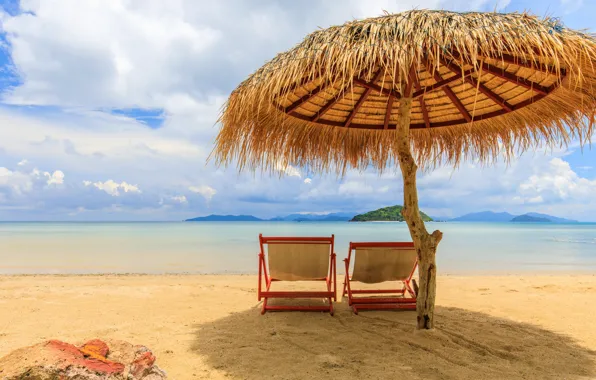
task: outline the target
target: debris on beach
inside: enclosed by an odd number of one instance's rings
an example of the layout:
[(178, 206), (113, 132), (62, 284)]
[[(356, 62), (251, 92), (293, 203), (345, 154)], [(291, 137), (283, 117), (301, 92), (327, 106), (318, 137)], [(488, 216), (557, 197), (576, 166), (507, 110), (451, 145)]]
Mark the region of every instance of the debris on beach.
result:
[(57, 378), (62, 379), (109, 380), (139, 380), (159, 380), (167, 378), (166, 373), (154, 364), (156, 359), (152, 352), (146, 347), (121, 341), (112, 341), (108, 343), (98, 339), (93, 339), (79, 346), (57, 340), (51, 340), (31, 346), (18, 349), (0, 359), (0, 379), (13, 380), (26, 378), (32, 380), (40, 380)]

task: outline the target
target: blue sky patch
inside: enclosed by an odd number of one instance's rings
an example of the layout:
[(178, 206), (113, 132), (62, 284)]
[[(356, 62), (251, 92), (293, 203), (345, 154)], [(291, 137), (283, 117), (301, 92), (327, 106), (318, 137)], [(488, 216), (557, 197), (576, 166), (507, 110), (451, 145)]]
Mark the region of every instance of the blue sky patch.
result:
[(21, 13), (20, 6), (20, 2), (17, 0), (0, 0), (0, 9), (4, 12), (12, 16), (19, 15), (17, 14)]
[(144, 124), (153, 129), (156, 129), (162, 126), (165, 119), (165, 111), (162, 109), (151, 109), (131, 108), (126, 109), (112, 109), (110, 112), (114, 115), (121, 116), (125, 116), (136, 120)]

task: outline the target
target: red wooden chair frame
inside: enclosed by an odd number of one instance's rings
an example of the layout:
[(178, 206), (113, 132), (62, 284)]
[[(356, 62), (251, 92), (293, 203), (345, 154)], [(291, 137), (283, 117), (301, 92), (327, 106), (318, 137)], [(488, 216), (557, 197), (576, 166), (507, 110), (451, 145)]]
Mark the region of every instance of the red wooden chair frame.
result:
[[(263, 299), (261, 314), (265, 314), (266, 311), (326, 311), (333, 315), (333, 301), (337, 301), (336, 256), (334, 249), (334, 234), (329, 237), (265, 237), (260, 234), (259, 239), (260, 244), (259, 263), (258, 286), (258, 300)], [(271, 277), (266, 264), (264, 244), (287, 244), (298, 243), (311, 244), (320, 242), (330, 244), (329, 274), (326, 277), (313, 280), (311, 281), (325, 281), (327, 287), (327, 291), (271, 291), (271, 286), (273, 282), (282, 281)], [(327, 299), (329, 304), (324, 306), (280, 305), (268, 305), (269, 298), (320, 298)], [(265, 290), (262, 289), (263, 279), (266, 287)]]
[[(414, 242), (350, 242), (348, 257), (344, 259), (346, 272), (342, 296), (342, 298), (348, 295), (348, 302), (356, 315), (360, 309), (367, 310), (400, 309), (416, 310), (416, 292), (411, 286), (412, 280), (415, 288), (417, 288), (415, 281), (412, 278), (418, 265), (417, 259), (408, 277), (397, 281), (403, 283), (402, 289), (352, 289), (351, 285), (351, 276), (349, 275), (350, 263), (352, 256), (352, 251), (357, 248), (399, 248), (414, 247)], [(353, 297), (360, 294), (367, 294), (371, 297)], [(377, 297), (385, 294), (390, 295), (386, 297)], [(411, 296), (406, 298), (406, 291)]]

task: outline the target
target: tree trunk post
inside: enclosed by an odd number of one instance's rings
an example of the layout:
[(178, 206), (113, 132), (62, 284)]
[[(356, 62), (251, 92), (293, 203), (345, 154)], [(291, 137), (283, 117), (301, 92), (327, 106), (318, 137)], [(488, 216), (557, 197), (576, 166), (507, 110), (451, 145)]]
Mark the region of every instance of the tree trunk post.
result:
[(410, 140), (410, 117), (412, 101), (410, 90), (412, 86), (408, 84), (399, 103), (399, 122), (396, 129), (397, 147), (397, 152), (399, 163), (403, 178), (404, 206), (402, 213), (406, 221), (417, 252), (419, 264), (419, 290), (417, 296), (417, 329), (432, 329), (434, 324), (434, 311), (436, 291), (436, 267), (435, 256), (437, 247), (442, 237), (442, 232), (437, 230), (429, 234), (420, 215), (416, 182), (417, 165), (412, 155)]

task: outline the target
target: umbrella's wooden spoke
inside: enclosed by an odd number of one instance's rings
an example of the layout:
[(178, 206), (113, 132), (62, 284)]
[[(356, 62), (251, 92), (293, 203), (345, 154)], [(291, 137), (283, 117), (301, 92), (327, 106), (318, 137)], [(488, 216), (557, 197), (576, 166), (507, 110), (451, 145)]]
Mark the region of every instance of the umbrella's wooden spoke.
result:
[(345, 95), (346, 89), (347, 88), (344, 88), (340, 90), (340, 91), (337, 95), (328, 101), (324, 106), (320, 108), (318, 112), (309, 119), (312, 122), (316, 122), (332, 107)]
[(353, 78), (354, 83), (355, 83), (361, 86), (378, 92), (383, 94), (387, 96), (391, 96), (395, 98), (395, 100), (399, 100), (401, 97), (399, 93), (398, 93), (394, 90), (385, 88), (357, 77)]
[(290, 105), (291, 106), (286, 107), (284, 111), (289, 114), (293, 112), (294, 110), (317, 94), (322, 90), (327, 87), (327, 84), (321, 84), (310, 92), (299, 99)]
[[(412, 96), (415, 99), (427, 93), (437, 90), (441, 89), (451, 83), (459, 79), (465, 78), (470, 75), (476, 71), (474, 68), (472, 68), (465, 71), (462, 75), (458, 75), (447, 78), (428, 86), (426, 86), (420, 89), (415, 91)], [(432, 70), (427, 70), (430, 72)]]
[(548, 89), (545, 87), (539, 84), (518, 76), (510, 73), (501, 68), (491, 65), (483, 61), (482, 66), (482, 70), (486, 72), (528, 89), (532, 90), (544, 95), (548, 95)]
[(430, 128), (430, 123), (428, 111), (423, 97), (422, 96), (419, 100), (421, 107), (422, 112), (425, 125), (426, 128)]
[(360, 98), (359, 99), (345, 121), (343, 126), (345, 127), (349, 127), (355, 115), (372, 90), (368, 88), (367, 88)]
[(412, 88), (413, 88), (418, 76), (417, 69), (417, 63), (411, 65), (410, 68), (408, 75), (408, 80), (406, 84), (404, 92), (404, 96), (410, 96), (412, 92)]
[[(426, 128), (430, 128), (430, 122), (428, 112), (426, 105), (426, 103), (424, 100), (424, 94), (422, 94), (419, 98), (418, 100), (420, 104), (423, 116), (424, 121)], [(416, 91), (420, 91), (421, 88), (420, 83), (417, 77), (416, 78), (414, 83), (414, 87)]]
[(473, 77), (468, 77), (467, 80), (470, 84), (478, 89), (482, 93), (505, 110), (509, 112), (513, 111), (513, 106), (507, 102), (501, 97), (493, 92), (484, 85), (480, 83)]
[[(368, 96), (372, 90), (370, 87), (365, 87), (365, 91), (361, 96), (348, 116), (344, 124), (344, 127), (349, 127), (353, 119), (357, 113), (359, 109), (366, 100)], [(370, 83), (370, 84), (374, 84), (380, 77), (382, 73), (382, 70), (379, 70), (374, 76)]]
[[(473, 121), (471, 116), (465, 107), (454, 93), (452, 89), (448, 86), (444, 86), (443, 90), (447, 96), (459, 111), (467, 122)], [(436, 69), (434, 72), (434, 77), (437, 82), (442, 81), (442, 77)], [(462, 77), (458, 75), (460, 78)]]
[(393, 109), (394, 97), (390, 96), (389, 95), (388, 100), (387, 107), (385, 116), (384, 121), (384, 127), (385, 131), (389, 126), (389, 122), (392, 110)]
[[(513, 106), (508, 103), (502, 98), (498, 95), (493, 92), (473, 77), (469, 76), (464, 78), (467, 82), (476, 88), (482, 93), (505, 110), (509, 112), (513, 111)], [(462, 70), (460, 66), (451, 62), (448, 62), (442, 59), (441, 63), (445, 66), (451, 71), (456, 74), (461, 74)]]

